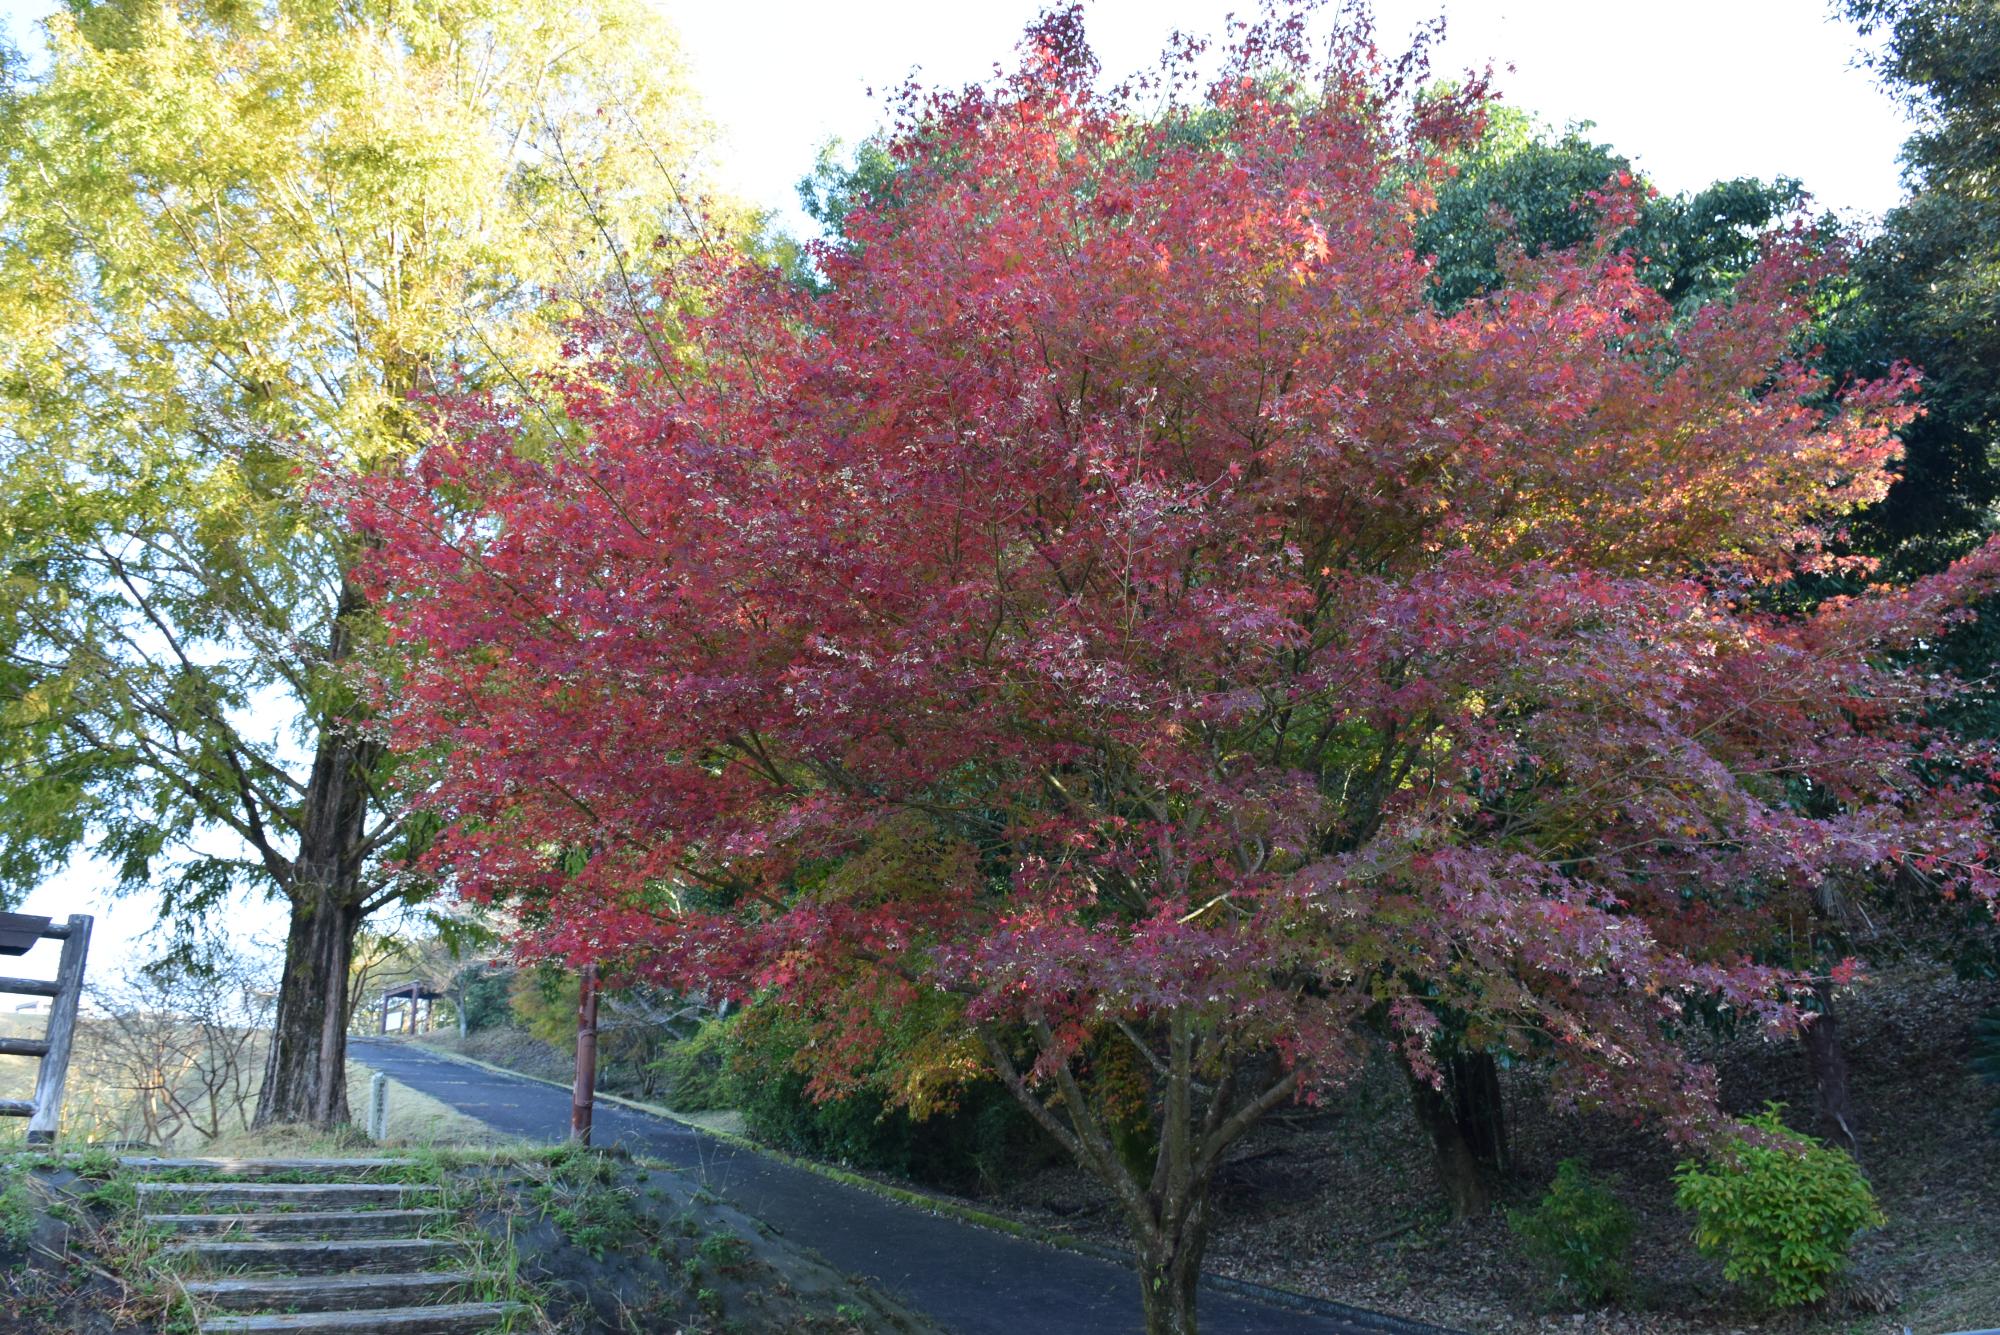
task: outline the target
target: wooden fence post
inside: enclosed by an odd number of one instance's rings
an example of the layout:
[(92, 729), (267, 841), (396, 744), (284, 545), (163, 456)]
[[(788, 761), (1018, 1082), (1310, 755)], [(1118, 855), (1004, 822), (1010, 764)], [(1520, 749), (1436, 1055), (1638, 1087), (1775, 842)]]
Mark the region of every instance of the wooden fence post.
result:
[(47, 1030), (47, 1050), (42, 1059), (34, 1099), (34, 1111), (28, 1125), (26, 1140), (31, 1145), (52, 1145), (59, 1129), (66, 1073), (72, 1047), (93, 919), (88, 915), (70, 915), (63, 943)]

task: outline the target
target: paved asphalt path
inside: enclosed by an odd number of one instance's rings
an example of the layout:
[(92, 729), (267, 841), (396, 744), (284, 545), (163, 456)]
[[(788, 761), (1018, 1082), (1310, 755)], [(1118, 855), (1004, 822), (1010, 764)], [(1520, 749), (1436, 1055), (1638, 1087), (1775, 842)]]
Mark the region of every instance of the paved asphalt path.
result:
[[(600, 1101), (594, 1113), (594, 1142), (647, 1155), (685, 1171), (740, 1209), (930, 1317), (956, 1335), (1131, 1335), (1142, 1330), (1135, 1273), (1106, 1260), (1048, 1246), (919, 1210), (715, 1139), (684, 1124)], [(435, 1056), (394, 1041), (350, 1039), (354, 1058), (507, 1134), (553, 1142), (567, 1137), (571, 1098), (566, 1090)], [(1350, 1316), (1294, 1310), (1205, 1285), (1200, 1303), (1206, 1335), (1410, 1335), (1425, 1328), (1356, 1311)]]

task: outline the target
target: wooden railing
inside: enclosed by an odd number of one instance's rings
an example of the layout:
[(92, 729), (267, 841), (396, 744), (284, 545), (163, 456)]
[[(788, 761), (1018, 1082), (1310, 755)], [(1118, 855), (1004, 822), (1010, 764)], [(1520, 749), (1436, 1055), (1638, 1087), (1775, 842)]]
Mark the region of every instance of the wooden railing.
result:
[(63, 923), (13, 914), (0, 914), (0, 953), (21, 954), (39, 938), (63, 941), (56, 979), (47, 980), (0, 977), (0, 992), (52, 999), (45, 1036), (40, 1039), (0, 1038), (0, 1054), (40, 1058), (40, 1066), (33, 1100), (0, 1100), (0, 1115), (28, 1117), (27, 1143), (46, 1145), (54, 1142), (60, 1121), (64, 1087), (75, 1030), (93, 917), (73, 914)]

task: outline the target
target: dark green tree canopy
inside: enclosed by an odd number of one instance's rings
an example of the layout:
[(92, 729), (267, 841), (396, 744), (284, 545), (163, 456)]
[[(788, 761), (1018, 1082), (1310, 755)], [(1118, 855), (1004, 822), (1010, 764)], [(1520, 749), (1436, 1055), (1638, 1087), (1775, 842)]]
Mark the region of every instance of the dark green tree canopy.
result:
[[(1418, 226), (1419, 248), (1435, 257), (1434, 286), (1439, 304), (1448, 311), (1503, 284), (1502, 256), (1511, 245), (1531, 256), (1587, 242), (1600, 218), (1592, 197), (1610, 182), (1640, 177), (1638, 169), (1621, 153), (1590, 138), (1587, 123), (1555, 133), (1515, 109), (1500, 107), (1493, 110), (1484, 137), (1459, 157), (1454, 181), (1438, 192), (1436, 207)], [(1747, 178), (1719, 182), (1691, 195), (1657, 196), (1647, 201), (1623, 243), (1641, 257), (1645, 280), (1678, 308), (1691, 309), (1723, 295), (1753, 261), (1759, 235), (1805, 206), (1806, 198), (1797, 181), (1782, 179), (1769, 183)]]
[[(1416, 227), (1417, 248), (1436, 259), (1432, 285), (1439, 305), (1449, 311), (1504, 284), (1503, 256), (1511, 246), (1531, 257), (1589, 241), (1600, 217), (1592, 198), (1609, 184), (1641, 177), (1630, 158), (1591, 138), (1587, 122), (1556, 133), (1515, 108), (1491, 106), (1486, 131), (1476, 145), (1458, 154), (1452, 183), (1437, 191), (1435, 207)], [(1642, 276), (1678, 308), (1692, 309), (1725, 294), (1754, 260), (1760, 235), (1801, 212), (1809, 202), (1798, 181), (1741, 179), (1718, 182), (1696, 193), (1650, 198), (1623, 243), (1642, 258)], [(842, 238), (847, 215), (862, 202), (876, 207), (895, 199), (903, 177), (879, 135), (860, 142), (843, 160), (836, 142), (823, 147), (812, 173), (798, 184), (802, 208), (831, 238)], [(1183, 133), (1198, 140), (1209, 129), (1197, 119)]]
[(1867, 31), (1887, 32), (1887, 43), (1875, 67), (1911, 110), (1918, 128), (1903, 148), (1908, 196), (1888, 217), (1856, 267), (1864, 303), (1855, 312), (1856, 329), (1845, 341), (1856, 372), (1865, 374), (1895, 358), (1914, 362), (1926, 373), (1925, 416), (1907, 430), (1903, 479), (1865, 525), (1866, 540), (1902, 575), (1936, 570), (1993, 530), (2000, 475), (1994, 453), (2000, 422), (2000, 8), (1990, 0), (1846, 0), (1845, 11)]

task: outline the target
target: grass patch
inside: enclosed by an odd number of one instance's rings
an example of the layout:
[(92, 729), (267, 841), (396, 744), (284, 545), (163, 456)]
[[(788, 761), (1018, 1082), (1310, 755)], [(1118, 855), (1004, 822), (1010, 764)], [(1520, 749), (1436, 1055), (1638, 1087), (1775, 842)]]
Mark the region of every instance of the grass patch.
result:
[[(519, 1141), (451, 1108), (448, 1104), (391, 1078), (387, 1082), (387, 1121), (382, 1146), (488, 1147), (497, 1148), (518, 1145)], [(362, 1062), (348, 1062), (349, 1098), (357, 1116), (365, 1118), (373, 1071)]]

